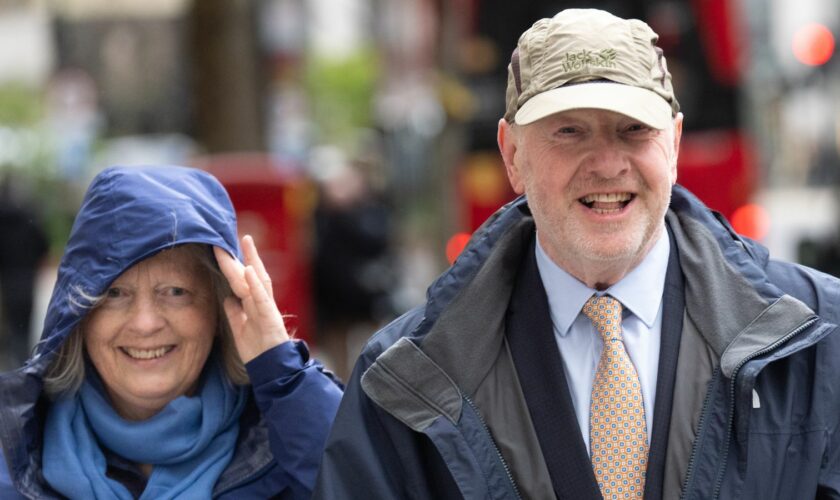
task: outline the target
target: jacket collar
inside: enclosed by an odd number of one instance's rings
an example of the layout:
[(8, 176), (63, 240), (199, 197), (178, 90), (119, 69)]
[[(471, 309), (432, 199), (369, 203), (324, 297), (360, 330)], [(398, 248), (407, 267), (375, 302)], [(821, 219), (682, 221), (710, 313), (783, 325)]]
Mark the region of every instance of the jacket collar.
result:
[(798, 329), (814, 321), (816, 315), (807, 305), (785, 293), (768, 280), (765, 271), (767, 255), (764, 249), (748, 243), (735, 233), (725, 221), (717, 219), (717, 215), (707, 209), (692, 195), (679, 187), (674, 193), (671, 209), (665, 219), (672, 230), (679, 249), (681, 266), (686, 277), (685, 288), (686, 312), (698, 328), (701, 335), (720, 359), (720, 366), (724, 375), (730, 379), (744, 362), (759, 353), (767, 351), (784, 342)]

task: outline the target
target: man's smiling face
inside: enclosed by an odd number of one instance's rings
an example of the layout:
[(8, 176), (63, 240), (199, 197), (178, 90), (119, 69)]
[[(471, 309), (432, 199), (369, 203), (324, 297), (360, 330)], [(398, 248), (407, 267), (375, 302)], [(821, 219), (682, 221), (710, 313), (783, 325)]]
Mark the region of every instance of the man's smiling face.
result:
[(677, 115), (672, 129), (656, 130), (637, 120), (615, 112), (592, 109), (577, 109), (554, 114), (528, 125), (512, 127), (500, 124), (500, 143), (512, 186), (517, 193), (525, 193), (535, 220), (541, 245), (557, 264), (588, 285), (610, 286), (641, 261), (663, 230), (665, 213), (669, 205), (671, 188), (676, 180), (676, 160), (683, 116)]

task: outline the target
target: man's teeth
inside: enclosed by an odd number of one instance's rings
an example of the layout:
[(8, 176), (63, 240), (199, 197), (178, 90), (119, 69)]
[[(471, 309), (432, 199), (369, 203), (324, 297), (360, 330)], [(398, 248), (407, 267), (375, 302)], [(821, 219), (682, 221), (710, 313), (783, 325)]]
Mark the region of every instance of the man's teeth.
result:
[(581, 200), (583, 203), (608, 202), (622, 202), (629, 201), (632, 197), (630, 193), (600, 193), (596, 194), (591, 194), (583, 197)]
[(155, 349), (139, 349), (124, 347), (123, 351), (131, 357), (137, 359), (151, 359), (158, 358), (164, 355), (168, 352), (174, 347), (169, 346), (167, 347), (162, 347)]

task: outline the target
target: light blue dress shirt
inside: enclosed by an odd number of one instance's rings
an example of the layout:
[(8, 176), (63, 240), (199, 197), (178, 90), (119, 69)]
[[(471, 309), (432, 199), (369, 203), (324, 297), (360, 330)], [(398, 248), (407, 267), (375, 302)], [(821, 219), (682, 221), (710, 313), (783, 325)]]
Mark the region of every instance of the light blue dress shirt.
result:
[(651, 434), (659, 358), (663, 292), (671, 244), (664, 230), (644, 260), (620, 281), (605, 291), (597, 291), (588, 287), (555, 264), (547, 255), (537, 240), (536, 259), (542, 282), (547, 293), (554, 333), (564, 364), (564, 370), (579, 426), (588, 452), (591, 391), (603, 344), (590, 319), (581, 313), (584, 304), (594, 294), (612, 296), (621, 302), (624, 308), (622, 325), (625, 347), (640, 377), (649, 445)]

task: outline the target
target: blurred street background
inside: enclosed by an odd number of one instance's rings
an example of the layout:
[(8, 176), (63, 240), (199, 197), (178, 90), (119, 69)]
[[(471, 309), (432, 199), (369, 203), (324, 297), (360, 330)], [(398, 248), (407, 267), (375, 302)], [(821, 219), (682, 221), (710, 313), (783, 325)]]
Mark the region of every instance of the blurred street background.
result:
[(377, 327), (423, 301), (426, 286), (452, 261), (481, 221), (513, 197), (495, 146), (496, 123), (503, 113), (506, 66), (519, 34), (536, 20), (568, 7), (596, 7), (647, 21), (660, 35), (686, 121), (678, 180), (727, 217), (738, 232), (763, 242), (775, 257), (800, 262), (840, 275), (840, 64), (833, 47), (840, 28), (840, 10), (835, 0), (601, 0), (585, 1), (423, 0), (0, 0), (0, 371), (20, 366), (40, 332), (56, 268), (86, 185), (95, 174), (109, 165), (182, 164), (208, 169), (226, 185), (237, 209), (241, 232), (253, 234), (275, 282), (275, 298), (293, 328), (343, 377), (364, 342)]

